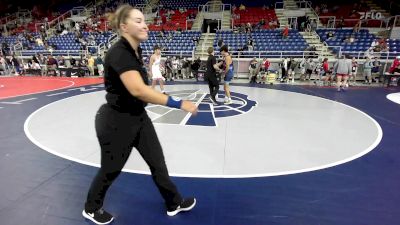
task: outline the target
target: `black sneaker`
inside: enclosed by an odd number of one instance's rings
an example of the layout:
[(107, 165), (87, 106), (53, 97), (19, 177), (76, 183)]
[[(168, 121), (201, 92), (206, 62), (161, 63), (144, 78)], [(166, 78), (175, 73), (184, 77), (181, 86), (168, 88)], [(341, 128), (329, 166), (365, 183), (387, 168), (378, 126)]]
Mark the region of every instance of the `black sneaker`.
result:
[(218, 105), (218, 104), (215, 98), (213, 98), (211, 96), (209, 97), (210, 101), (214, 104), (212, 105)]
[(184, 199), (180, 205), (175, 209), (171, 211), (169, 210), (167, 210), (167, 215), (170, 216), (174, 216), (180, 212), (183, 211), (188, 211), (192, 209), (196, 204), (196, 199), (194, 198), (186, 198), (188, 199)]
[(107, 212), (102, 209), (100, 209), (92, 213), (90, 213), (85, 210), (82, 211), (82, 215), (87, 219), (88, 219), (97, 224), (108, 224), (112, 222), (114, 218), (113, 217), (110, 213)]

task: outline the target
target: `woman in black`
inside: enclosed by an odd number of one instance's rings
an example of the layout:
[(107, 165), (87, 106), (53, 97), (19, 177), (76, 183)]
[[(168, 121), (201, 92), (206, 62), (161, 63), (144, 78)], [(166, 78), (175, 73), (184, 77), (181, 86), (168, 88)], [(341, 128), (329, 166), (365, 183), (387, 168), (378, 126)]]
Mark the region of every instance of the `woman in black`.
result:
[(152, 123), (144, 108), (147, 103), (159, 104), (184, 110), (191, 113), (196, 114), (197, 108), (192, 102), (179, 100), (160, 93), (148, 86), (147, 74), (144, 69), (139, 43), (148, 39), (148, 28), (145, 22), (144, 15), (138, 10), (129, 5), (121, 5), (110, 19), (111, 25), (118, 30), (122, 38), (108, 50), (104, 63), (105, 73), (106, 104), (102, 105), (98, 111), (95, 120), (96, 134), (101, 147), (101, 166), (91, 185), (82, 215), (97, 224), (108, 224), (113, 220), (113, 216), (102, 209), (103, 203), (107, 190), (120, 173), (130, 155), (133, 146), (137, 149), (150, 168), (152, 177), (164, 200), (167, 208), (167, 215), (172, 216), (182, 211), (187, 211), (193, 208), (197, 201), (193, 198), (183, 199), (170, 179), (164, 158), (163, 152)]
[(210, 97), (209, 97), (211, 101), (214, 105), (218, 104), (216, 98), (216, 96), (219, 90), (219, 83), (217, 78), (217, 74), (216, 73), (221, 69), (219, 68), (223, 62), (217, 63), (216, 58), (214, 55), (214, 49), (213, 47), (209, 47), (207, 51), (209, 55), (207, 62), (207, 66), (206, 75), (207, 78), (210, 91)]

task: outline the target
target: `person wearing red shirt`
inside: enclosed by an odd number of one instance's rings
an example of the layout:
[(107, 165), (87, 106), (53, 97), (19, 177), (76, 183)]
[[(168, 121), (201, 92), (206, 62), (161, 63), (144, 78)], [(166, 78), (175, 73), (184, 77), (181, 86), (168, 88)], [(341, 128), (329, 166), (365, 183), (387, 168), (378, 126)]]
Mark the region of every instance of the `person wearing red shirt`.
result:
[(289, 30), (288, 26), (285, 26), (284, 31), (283, 29), (282, 35), (283, 39), (287, 39), (289, 34)]
[(393, 62), (389, 70), (389, 74), (390, 73), (392, 74), (396, 72), (400, 72), (400, 56), (397, 56), (395, 60)]
[(321, 76), (321, 80), (324, 84), (328, 82), (331, 78), (331, 71), (329, 70), (329, 66), (328, 59), (326, 58), (324, 58), (322, 66)]
[(268, 73), (268, 69), (269, 69), (271, 63), (269, 62), (267, 58), (265, 58), (264, 61), (264, 70), (267, 74)]

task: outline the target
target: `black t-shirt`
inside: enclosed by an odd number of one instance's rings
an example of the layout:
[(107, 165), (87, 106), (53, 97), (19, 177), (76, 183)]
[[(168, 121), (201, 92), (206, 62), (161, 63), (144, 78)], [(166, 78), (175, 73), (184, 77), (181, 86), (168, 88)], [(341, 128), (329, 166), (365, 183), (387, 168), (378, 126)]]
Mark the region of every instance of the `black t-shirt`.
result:
[(210, 55), (208, 58), (207, 63), (207, 67), (206, 74), (208, 78), (211, 78), (216, 77), (216, 71), (214, 67), (215, 64), (217, 63), (216, 58), (215, 56)]
[(106, 92), (107, 92), (106, 97), (107, 103), (121, 112), (129, 112), (133, 114), (140, 114), (144, 112), (144, 108), (147, 104), (130, 94), (120, 78), (120, 75), (125, 72), (133, 70), (139, 72), (145, 84), (148, 85), (147, 73), (143, 64), (140, 46), (139, 49), (139, 58), (137, 58), (135, 51), (124, 37), (120, 37), (122, 38), (112, 46), (108, 51), (106, 55), (104, 65), (105, 75), (104, 79)]

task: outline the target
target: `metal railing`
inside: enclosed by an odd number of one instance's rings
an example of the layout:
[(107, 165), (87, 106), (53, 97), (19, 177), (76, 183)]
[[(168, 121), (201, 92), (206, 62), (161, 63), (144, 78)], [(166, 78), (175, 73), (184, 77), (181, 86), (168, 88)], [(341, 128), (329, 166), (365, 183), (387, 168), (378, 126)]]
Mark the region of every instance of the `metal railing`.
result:
[[(356, 18), (354, 19), (346, 19), (342, 20), (346, 23), (347, 22), (354, 22), (354, 26), (350, 25), (345, 27), (353, 27), (357, 24), (361, 30), (361, 28), (373, 27), (385, 29), (389, 29), (390, 21), (393, 17), (394, 22), (393, 25), (397, 24), (396, 23), (396, 19), (397, 21), (400, 19), (400, 15), (392, 17), (379, 19), (361, 19), (361, 20)], [(329, 19), (325, 22), (327, 23), (327, 28), (336, 28), (339, 24), (341, 21), (336, 18), (336, 16), (319, 16), (319, 19)], [(379, 21), (381, 25), (377, 26), (371, 26), (370, 22), (374, 22), (375, 21)]]
[(298, 58), (304, 58), (312, 56), (318, 56), (318, 51), (303, 51), (305, 50), (299, 51), (282, 51), (276, 50), (278, 51), (231, 51), (230, 53), (232, 56), (232, 58), (250, 58), (254, 57), (263, 58), (285, 58), (289, 57)]
[(232, 13), (232, 5), (230, 4), (224, 4), (218, 3), (220, 4), (214, 4), (211, 2), (207, 2), (207, 3), (203, 5), (199, 5), (198, 8), (198, 12), (210, 12), (231, 11)]
[[(161, 54), (163, 57), (166, 56), (173, 56), (186, 57), (190, 57), (194, 58), (194, 54), (195, 54), (194, 50), (190, 51), (173, 51), (167, 50), (169, 51), (162, 51)], [(154, 53), (153, 51), (145, 50), (142, 53), (143, 56), (149, 57)]]
[(296, 1), (295, 1), (298, 7), (299, 8), (303, 9), (312, 8), (312, 6), (311, 2), (307, 1), (298, 0)]
[(327, 23), (326, 28), (335, 28), (336, 26), (336, 16), (319, 16), (320, 21), (322, 18), (322, 20), (327, 19)]
[(60, 55), (65, 56), (85, 56), (86, 54), (86, 50), (24, 50), (19, 53), (23, 56), (21, 57), (28, 56), (32, 56), (37, 54), (50, 55), (56, 56)]

